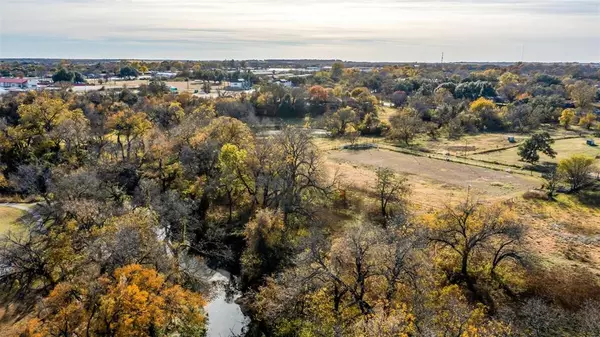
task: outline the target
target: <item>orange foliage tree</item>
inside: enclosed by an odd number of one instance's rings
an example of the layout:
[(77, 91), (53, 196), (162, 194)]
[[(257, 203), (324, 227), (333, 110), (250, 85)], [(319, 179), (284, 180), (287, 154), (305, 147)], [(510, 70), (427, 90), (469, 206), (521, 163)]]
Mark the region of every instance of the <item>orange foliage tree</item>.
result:
[(29, 337), (46, 336), (167, 336), (175, 334), (182, 336), (200, 336), (204, 334), (206, 317), (203, 310), (205, 303), (200, 295), (168, 282), (165, 276), (152, 269), (136, 264), (131, 264), (115, 270), (112, 277), (104, 276), (89, 286), (75, 282), (66, 282), (57, 285), (50, 294), (38, 307), (37, 316), (29, 321), (21, 335)]

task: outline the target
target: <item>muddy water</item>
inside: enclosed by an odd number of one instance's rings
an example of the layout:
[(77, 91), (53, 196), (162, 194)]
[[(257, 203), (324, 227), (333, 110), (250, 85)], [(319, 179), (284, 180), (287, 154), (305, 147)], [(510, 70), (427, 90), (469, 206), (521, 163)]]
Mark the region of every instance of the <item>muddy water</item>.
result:
[(250, 323), (250, 319), (244, 315), (240, 307), (235, 301), (240, 298), (241, 293), (235, 286), (235, 280), (227, 271), (219, 269), (215, 270), (208, 267), (200, 258), (192, 256), (184, 256), (181, 261), (181, 266), (194, 275), (206, 285), (206, 290), (202, 292), (206, 295), (207, 303), (204, 309), (208, 316), (208, 324), (207, 337), (222, 337), (243, 336), (245, 327)]

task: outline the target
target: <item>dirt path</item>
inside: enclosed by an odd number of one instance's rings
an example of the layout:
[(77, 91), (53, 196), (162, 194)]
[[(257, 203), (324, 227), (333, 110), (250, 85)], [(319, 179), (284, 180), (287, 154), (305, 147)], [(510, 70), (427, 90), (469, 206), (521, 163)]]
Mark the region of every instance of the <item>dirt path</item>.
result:
[(374, 150), (354, 151), (347, 150), (329, 151), (328, 160), (338, 165), (341, 173), (347, 175), (349, 180), (363, 180), (365, 174), (360, 172), (348, 172), (356, 169), (360, 166), (372, 169), (378, 167), (384, 167), (392, 169), (398, 172), (407, 174), (411, 180), (418, 182), (422, 186), (432, 185), (431, 190), (426, 193), (437, 191), (444, 192), (451, 190), (464, 190), (468, 188), (487, 197), (496, 197), (513, 195), (535, 187), (539, 187), (541, 183), (538, 179), (516, 174), (488, 169), (423, 157), (416, 156), (385, 150)]

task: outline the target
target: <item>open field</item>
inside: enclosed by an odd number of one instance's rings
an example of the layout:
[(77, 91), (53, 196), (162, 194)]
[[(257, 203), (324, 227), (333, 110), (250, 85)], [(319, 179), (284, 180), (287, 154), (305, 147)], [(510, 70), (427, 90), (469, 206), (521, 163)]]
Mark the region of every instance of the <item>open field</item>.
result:
[[(103, 87), (107, 89), (116, 89), (125, 87), (130, 88), (136, 88), (143, 84), (148, 84), (150, 80), (134, 80), (110, 81), (99, 84), (97, 81), (89, 80), (90, 85), (84, 86), (74, 86), (72, 90), (79, 91), (89, 91), (98, 90)], [(198, 91), (198, 95), (216, 97), (217, 93), (217, 90), (224, 90), (223, 86), (211, 82), (211, 94), (205, 94), (202, 90), (203, 81), (194, 81), (192, 80), (188, 82), (182, 81), (168, 81), (163, 81), (169, 86), (178, 88), (178, 92), (188, 92), (192, 93), (196, 90)]]
[[(557, 153), (556, 158), (551, 158), (541, 153), (540, 154), (540, 164), (549, 163), (556, 163), (561, 160), (576, 154), (583, 154), (593, 157), (600, 156), (600, 146), (593, 147), (586, 144), (586, 138), (573, 138), (571, 139), (567, 139), (557, 140), (552, 147)], [(505, 150), (470, 156), (473, 159), (497, 162), (501, 164), (524, 166), (523, 162), (519, 160), (518, 152), (518, 148), (511, 148)], [(595, 140), (600, 143), (600, 138)]]
[[(519, 147), (517, 146), (532, 135), (530, 134), (496, 133), (483, 133), (475, 135), (465, 135), (459, 139), (455, 140), (451, 140), (441, 137), (437, 140), (432, 140), (425, 136), (422, 136), (415, 141), (415, 147), (431, 152), (438, 153), (462, 156), (466, 155), (472, 155), (487, 151), (501, 150), (510, 147)], [(542, 131), (547, 131), (553, 139), (559, 139), (567, 137), (579, 137), (579, 130), (565, 130), (561, 128), (546, 128)], [(509, 135), (515, 138), (515, 143), (510, 143), (508, 140)]]
[(4, 234), (10, 230), (15, 230), (15, 222), (26, 213), (25, 211), (18, 209), (4, 206), (0, 206), (0, 235)]
[(411, 190), (410, 201), (417, 213), (426, 213), (464, 201), (467, 194), (467, 186), (471, 186), (469, 194), (477, 199), (484, 202), (508, 201), (526, 229), (525, 244), (527, 250), (537, 255), (546, 257), (545, 263), (573, 268), (587, 268), (600, 277), (600, 208), (584, 204), (579, 196), (561, 194), (557, 196), (557, 201), (527, 200), (522, 197), (524, 191), (540, 186), (541, 181), (536, 178), (432, 159), (383, 150), (365, 150), (361, 151), (335, 150), (328, 152), (326, 165), (330, 173), (338, 173), (342, 182), (349, 190), (359, 194), (371, 193), (376, 180), (375, 168), (380, 167), (387, 167), (406, 175)]
[[(328, 160), (338, 164), (347, 164), (339, 168), (342, 174), (350, 175), (349, 180), (357, 182), (374, 181), (374, 175), (369, 179), (364, 171), (357, 170), (359, 166), (372, 169), (379, 167), (386, 167), (405, 174), (423, 190), (423, 199), (427, 204), (434, 195), (442, 200), (450, 201), (450, 195), (456, 195), (464, 193), (469, 187), (473, 193), (479, 194), (484, 198), (492, 198), (514, 196), (524, 191), (540, 186), (540, 181), (536, 178), (445, 161), (384, 150), (372, 150), (359, 151), (341, 150), (328, 152)], [(349, 170), (350, 166), (355, 170)]]
[(561, 194), (557, 196), (557, 201), (527, 200), (520, 198), (513, 206), (520, 219), (527, 229), (526, 244), (533, 253), (545, 257), (547, 263), (577, 268), (587, 268), (600, 277), (600, 207), (590, 207), (581, 203), (577, 196)]

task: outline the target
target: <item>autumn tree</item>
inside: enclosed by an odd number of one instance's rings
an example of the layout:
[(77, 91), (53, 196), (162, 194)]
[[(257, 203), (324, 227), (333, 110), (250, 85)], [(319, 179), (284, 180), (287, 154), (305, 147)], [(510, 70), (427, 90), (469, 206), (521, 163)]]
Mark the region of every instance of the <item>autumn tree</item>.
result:
[(597, 118), (596, 114), (589, 112), (582, 116), (579, 120), (579, 125), (589, 130), (591, 129), (591, 128), (595, 123), (597, 119)]
[(502, 129), (503, 125), (501, 120), (498, 115), (498, 109), (493, 101), (482, 97), (481, 97), (474, 101), (470, 105), (470, 112), (474, 114), (478, 117), (481, 122), (481, 127), (485, 130), (492, 131), (496, 131)]
[(574, 192), (579, 190), (589, 185), (592, 181), (592, 176), (594, 168), (594, 159), (583, 155), (575, 155), (560, 161), (558, 167), (558, 171), (563, 175), (565, 179), (570, 185), (570, 190)]
[(401, 140), (407, 145), (409, 145), (411, 140), (415, 138), (420, 129), (422, 122), (418, 117), (416, 117), (414, 112), (410, 110), (406, 110), (398, 113), (390, 117), (390, 125), (391, 129), (388, 135), (389, 138), (395, 140)]
[(31, 319), (24, 330), (28, 336), (67, 336), (74, 335), (97, 336), (139, 336), (143, 335), (154, 336), (164, 336), (172, 334), (183, 336), (197, 336), (205, 333), (204, 301), (200, 295), (184, 289), (167, 281), (165, 276), (150, 268), (145, 268), (140, 265), (134, 264), (117, 269), (111, 277), (104, 276), (88, 285), (68, 282), (58, 284), (38, 308), (36, 317)]
[(325, 120), (325, 128), (334, 136), (343, 136), (346, 130), (349, 125), (355, 125), (358, 121), (358, 117), (355, 111), (350, 107), (345, 107), (333, 112), (328, 113), (324, 116)]
[(145, 145), (147, 149), (144, 154), (143, 165), (144, 174), (147, 178), (159, 180), (161, 192), (165, 192), (175, 185), (181, 180), (183, 173), (183, 168), (179, 160), (175, 150), (175, 142), (164, 133), (156, 129), (149, 132)]
[(353, 89), (350, 93), (350, 97), (349, 104), (355, 107), (360, 113), (361, 118), (366, 114), (375, 112), (378, 103), (377, 98), (370, 92), (369, 88), (363, 87), (359, 87)]
[(244, 232), (247, 247), (242, 256), (243, 276), (247, 284), (252, 284), (260, 279), (277, 271), (289, 264), (291, 248), (287, 239), (286, 230), (282, 214), (271, 210), (265, 209), (257, 212), (253, 220), (246, 224)]
[(550, 200), (554, 200), (556, 192), (559, 186), (559, 184), (563, 179), (562, 172), (555, 168), (554, 168), (549, 171), (542, 174), (542, 178), (544, 179), (548, 197)]
[(564, 109), (561, 114), (559, 118), (560, 125), (563, 125), (567, 130), (569, 127), (573, 122), (575, 118), (576, 113), (574, 109)]
[(586, 109), (595, 101), (596, 97), (597, 88), (582, 81), (578, 81), (568, 87), (569, 93), (577, 108)]
[[(142, 137), (151, 129), (152, 125), (150, 121), (148, 121), (146, 113), (140, 112), (136, 113), (129, 109), (125, 109), (116, 113), (108, 118), (107, 127), (113, 131), (117, 137), (117, 141), (121, 154), (123, 160), (131, 158), (132, 151), (137, 157), (137, 154), (132, 147), (135, 141)], [(123, 137), (125, 141), (125, 145), (123, 142)]]
[(454, 256), (457, 260), (456, 274), (450, 277), (455, 282), (464, 282), (469, 290), (476, 293), (475, 282), (475, 274), (478, 263), (484, 263), (490, 274), (494, 277), (501, 264), (510, 260), (521, 261), (522, 257), (519, 252), (519, 242), (523, 235), (523, 230), (511, 210), (503, 206), (485, 207), (479, 205), (468, 198), (465, 202), (454, 208), (448, 207), (431, 221), (429, 239), (432, 244), (448, 249), (449, 256)]
[(406, 92), (399, 90), (400, 91), (395, 91), (392, 95), (391, 100), (395, 107), (399, 107), (403, 105), (407, 100), (408, 94), (407, 96)]
[(326, 110), (326, 104), (328, 100), (329, 96), (328, 90), (318, 84), (314, 86), (310, 87), (308, 91), (311, 110), (314, 114), (323, 114)]
[(408, 192), (407, 179), (399, 176), (390, 169), (384, 168), (378, 168), (376, 172), (376, 179), (375, 188), (380, 206), (380, 215), (385, 219), (392, 214), (392, 204), (400, 203)]
[(499, 94), (507, 98), (510, 102), (514, 101), (517, 96), (521, 93), (523, 89), (521, 87), (519, 83), (520, 80), (519, 75), (510, 72), (506, 72), (500, 76), (499, 81), (499, 86), (497, 90)]

